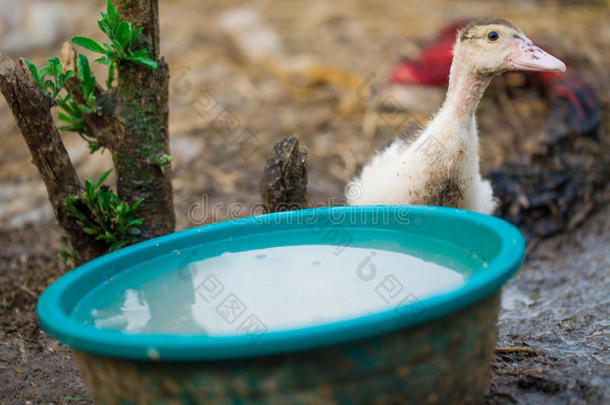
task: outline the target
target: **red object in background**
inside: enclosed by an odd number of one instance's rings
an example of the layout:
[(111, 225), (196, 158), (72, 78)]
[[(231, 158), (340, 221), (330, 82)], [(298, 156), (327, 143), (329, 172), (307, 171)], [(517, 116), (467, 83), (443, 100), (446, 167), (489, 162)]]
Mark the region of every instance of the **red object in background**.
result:
[(393, 69), (390, 79), (390, 83), (395, 84), (415, 84), (431, 86), (442, 86), (448, 82), (449, 74), (453, 56), (452, 51), (456, 38), (456, 31), (469, 23), (468, 19), (454, 23), (448, 26), (441, 31), (433, 42), (424, 48), (419, 56), (416, 60), (411, 60), (405, 59), (399, 65)]
[[(600, 119), (599, 102), (592, 87), (569, 70), (565, 73), (560, 74), (545, 72), (527, 72), (528, 77), (541, 84), (544, 92), (551, 105), (551, 116), (549, 124), (549, 132), (552, 140), (560, 140), (575, 132), (592, 137), (596, 137)], [(458, 30), (468, 24), (471, 20), (460, 20), (442, 29), (435, 40), (424, 48), (416, 60), (405, 59), (393, 69), (390, 75), (389, 83), (394, 85), (409, 84), (415, 84), (425, 86), (442, 86), (447, 84), (453, 56), (452, 52)]]

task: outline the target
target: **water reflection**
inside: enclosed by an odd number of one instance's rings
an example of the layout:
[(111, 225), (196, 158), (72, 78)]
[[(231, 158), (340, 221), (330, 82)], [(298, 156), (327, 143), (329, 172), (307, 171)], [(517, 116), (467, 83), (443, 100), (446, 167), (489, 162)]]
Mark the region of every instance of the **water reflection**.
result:
[(104, 328), (119, 329), (131, 332), (139, 331), (145, 328), (151, 317), (151, 313), (149, 305), (147, 301), (140, 297), (140, 293), (132, 288), (125, 291), (124, 301), (120, 309), (120, 314), (104, 318), (94, 320), (96, 328)]

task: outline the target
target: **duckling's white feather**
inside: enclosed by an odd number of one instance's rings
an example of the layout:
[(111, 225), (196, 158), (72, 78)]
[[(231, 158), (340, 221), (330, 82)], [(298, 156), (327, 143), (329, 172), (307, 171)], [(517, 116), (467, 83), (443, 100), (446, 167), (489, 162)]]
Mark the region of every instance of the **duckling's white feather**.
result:
[(349, 205), (403, 204), (426, 205), (442, 205), (468, 209), (488, 214), (493, 212), (495, 206), (490, 183), (482, 179), (479, 170), (478, 141), (474, 119), (469, 120), (465, 126), (456, 128), (454, 118), (449, 110), (443, 109), (429, 124), (416, 140), (410, 144), (402, 140), (397, 140), (384, 150), (376, 154), (370, 162), (363, 169), (361, 175), (347, 186), (346, 195)]
[(439, 112), (429, 123), (417, 139), (409, 144), (402, 140), (397, 140), (387, 148), (377, 153), (363, 169), (361, 175), (347, 185), (346, 192), (347, 202), (351, 205), (403, 204), (450, 206), (490, 214), (494, 211), (496, 205), (490, 183), (482, 179), (479, 169), (479, 154), (477, 129), (474, 114), (478, 102), (492, 77), (474, 76), (468, 66), (464, 67), (462, 63), (465, 56), (456, 54), (451, 71), (450, 84), (445, 103)]

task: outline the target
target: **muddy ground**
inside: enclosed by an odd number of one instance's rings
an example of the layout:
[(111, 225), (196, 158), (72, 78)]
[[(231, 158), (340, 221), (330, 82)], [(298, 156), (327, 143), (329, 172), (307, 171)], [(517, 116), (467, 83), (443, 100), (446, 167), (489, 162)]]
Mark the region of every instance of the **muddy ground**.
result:
[[(610, 98), (610, 28), (607, 2), (522, 1), (514, 3), (429, 1), (424, 8), (413, 2), (380, 1), (288, 2), (258, 1), (246, 8), (237, 1), (161, 1), (162, 48), (172, 70), (170, 122), (177, 229), (252, 214), (258, 198), (258, 182), (270, 145), (297, 132), (310, 155), (310, 200), (316, 204), (331, 205), (343, 203), (343, 185), (376, 148), (396, 135), (396, 127), (385, 118), (371, 113), (374, 100), (363, 88), (383, 91), (388, 71), (401, 56), (415, 56), (437, 29), (457, 18), (490, 15), (505, 17), (564, 60), (594, 86), (602, 104), (601, 153), (608, 153)], [(504, 287), (498, 346), (531, 347), (528, 352), (499, 352), (494, 360), (487, 403), (601, 404), (610, 402), (609, 306), (610, 276), (610, 209), (607, 205), (588, 212), (582, 225), (543, 241), (532, 241), (524, 268)], [(0, 398), (2, 403), (85, 403), (89, 397), (67, 349), (39, 330), (34, 310), (39, 293), (66, 270), (56, 254), (62, 248), (61, 233), (54, 223), (44, 189), (4, 101), (0, 100), (0, 361)], [(507, 94), (504, 81), (495, 81), (478, 111), (484, 173), (507, 161), (527, 162), (544, 141), (548, 107), (536, 89), (526, 88)], [(82, 178), (97, 177), (111, 165), (108, 153), (89, 156), (85, 144), (70, 133), (64, 138)], [(72, 24), (64, 24), (64, 38), (81, 33), (102, 40), (94, 28), (98, 8), (71, 1)], [(235, 131), (252, 134), (248, 143), (220, 136), (209, 109), (201, 108), (203, 100), (211, 100), (235, 122)], [(425, 90), (411, 115), (422, 120), (437, 107), (439, 91)], [(18, 53), (38, 63), (57, 53), (60, 43)], [(259, 32), (258, 40), (250, 43), (235, 21), (249, 24), (246, 33)]]

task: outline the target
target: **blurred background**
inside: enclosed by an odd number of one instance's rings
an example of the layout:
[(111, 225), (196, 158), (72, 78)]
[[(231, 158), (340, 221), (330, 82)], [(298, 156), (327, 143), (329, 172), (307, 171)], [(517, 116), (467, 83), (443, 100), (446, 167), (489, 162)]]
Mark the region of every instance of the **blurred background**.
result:
[[(445, 86), (412, 82), (388, 84), (403, 59), (417, 60), (447, 25), (481, 16), (501, 17), (520, 27), (532, 40), (567, 63), (571, 72), (584, 86), (567, 93), (568, 112), (593, 93), (597, 101), (595, 125), (561, 135), (551, 128), (564, 118), (549, 84), (520, 74), (496, 78), (479, 106), (478, 117), (483, 175), (492, 177), (506, 199), (502, 215), (524, 226), (529, 236), (543, 236), (572, 229), (567, 222), (581, 223), (596, 208), (606, 203), (607, 190), (598, 184), (607, 184), (610, 95), (610, 1), (551, 0), (483, 1), (310, 0), (256, 1), (218, 0), (160, 0), (161, 50), (170, 67), (170, 129), (177, 230), (259, 212), (250, 210), (259, 200), (259, 182), (265, 160), (275, 143), (295, 133), (309, 152), (309, 200), (315, 205), (334, 205), (344, 203), (343, 187), (380, 146), (398, 135), (406, 125), (425, 123), (443, 100)], [(33, 312), (34, 298), (49, 282), (65, 270), (56, 254), (63, 245), (43, 186), (25, 143), (4, 100), (0, 99), (0, 281), (3, 285), (0, 314), (18, 307), (31, 315), (2, 327), (8, 343), (18, 335), (41, 344), (36, 350), (46, 353), (52, 343), (41, 338)], [(0, 0), (0, 50), (14, 58), (23, 56), (40, 66), (57, 54), (63, 42), (78, 34), (105, 41), (96, 24), (104, 1)], [(81, 178), (96, 178), (112, 166), (109, 152), (90, 155), (86, 144), (75, 134), (65, 133), (64, 140)], [(68, 381), (58, 385), (59, 394), (74, 392), (87, 396), (70, 360), (59, 361), (50, 354), (40, 359), (37, 367), (55, 373)], [(531, 304), (531, 298), (518, 298), (531, 278), (513, 285), (512, 311)], [(525, 339), (508, 324), (504, 330), (505, 344)], [(597, 220), (596, 239), (608, 223), (608, 209)], [(608, 365), (608, 341), (593, 344)], [(218, 111), (230, 124), (229, 134), (218, 129)], [(526, 215), (524, 210), (537, 204), (545, 208)], [(95, 66), (97, 77), (105, 77), (104, 67)], [(493, 400), (509, 398), (500, 393), (489, 397)], [(8, 350), (21, 350), (17, 339)], [(607, 266), (607, 253), (600, 265)], [(230, 203), (241, 203), (235, 211)]]
[[(424, 124), (443, 99), (444, 86), (404, 86), (394, 98), (407, 106), (403, 113), (382, 116), (376, 102), (387, 91), (390, 74), (402, 58), (415, 59), (441, 30), (454, 22), (480, 16), (500, 16), (516, 24), (533, 40), (562, 59), (596, 90), (604, 112), (608, 111), (610, 80), (607, 65), (610, 61), (610, 27), (607, 1), (429, 1), (424, 8), (418, 2), (400, 1), (281, 1), (256, 1), (244, 6), (240, 1), (160, 1), (162, 51), (171, 68), (170, 109), (171, 148), (173, 156), (175, 202), (179, 230), (207, 220), (201, 213), (188, 220), (188, 207), (206, 196), (212, 201), (252, 203), (258, 200), (258, 183), (266, 156), (273, 144), (286, 136), (299, 133), (302, 144), (309, 148), (310, 168), (310, 201), (327, 205), (343, 201), (343, 186), (376, 149), (398, 134), (406, 117)], [(62, 42), (77, 34), (104, 41), (95, 23), (104, 2), (16, 0), (0, 0), (0, 49), (14, 57), (24, 56), (39, 65), (58, 53)], [(523, 87), (523, 79), (513, 77), (507, 85), (504, 79), (495, 80), (478, 112), (484, 173), (511, 159), (521, 160), (534, 153), (546, 136), (550, 107), (537, 89), (530, 86), (514, 97), (506, 86)], [(44, 187), (29, 159), (29, 153), (2, 98), (0, 106), (0, 223), (3, 228), (18, 228), (30, 222), (53, 222)], [(74, 134), (66, 133), (65, 140), (82, 178), (95, 178), (112, 165), (108, 152), (89, 155), (85, 144)], [(201, 101), (207, 97), (230, 115), (236, 130), (244, 130), (253, 137), (245, 152), (242, 143), (218, 133), (213, 114), (202, 110)], [(219, 210), (210, 221), (226, 219), (226, 210)], [(98, 77), (104, 77), (104, 67), (97, 66)], [(600, 131), (607, 134), (607, 126)]]

